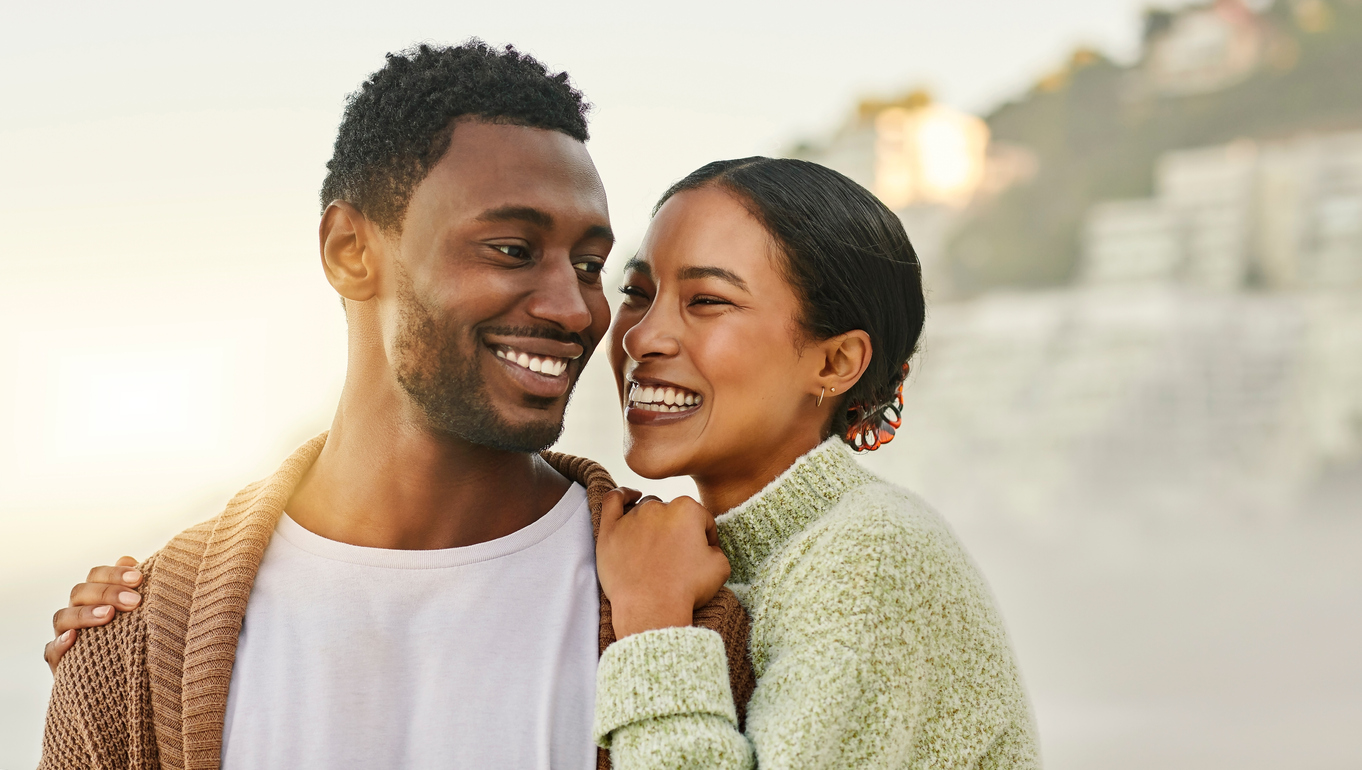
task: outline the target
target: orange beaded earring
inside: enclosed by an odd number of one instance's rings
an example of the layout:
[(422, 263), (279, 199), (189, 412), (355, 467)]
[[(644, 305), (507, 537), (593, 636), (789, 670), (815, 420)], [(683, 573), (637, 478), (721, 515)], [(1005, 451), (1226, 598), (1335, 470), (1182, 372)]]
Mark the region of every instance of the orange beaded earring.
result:
[(905, 363), (902, 368), (902, 375), (893, 400), (884, 410), (877, 424), (872, 424), (870, 415), (877, 410), (865, 404), (857, 404), (849, 407), (848, 414), (849, 426), (844, 440), (857, 452), (873, 451), (893, 440), (897, 429), (901, 426), (903, 406), (902, 393), (903, 382), (909, 370), (909, 364)]

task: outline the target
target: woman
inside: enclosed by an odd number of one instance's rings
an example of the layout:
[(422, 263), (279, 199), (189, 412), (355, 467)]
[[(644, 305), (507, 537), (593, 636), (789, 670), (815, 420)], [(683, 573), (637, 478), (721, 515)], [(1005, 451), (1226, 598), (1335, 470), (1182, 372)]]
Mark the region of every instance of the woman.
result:
[[(611, 601), (616, 641), (599, 661), (594, 733), (620, 770), (650, 767), (1019, 767), (1039, 764), (1030, 713), (1003, 629), (983, 581), (941, 519), (920, 499), (879, 479), (855, 464), (849, 446), (867, 450), (891, 439), (901, 405), (898, 394), (925, 315), (918, 262), (899, 220), (866, 190), (831, 170), (801, 161), (753, 158), (708, 164), (665, 193), (638, 254), (628, 262), (622, 290), (626, 296), (612, 326), (610, 355), (626, 419), (625, 451), (630, 468), (648, 478), (690, 475), (701, 501), (682, 497), (668, 504), (620, 489), (605, 504), (597, 550), (599, 582)], [(752, 618), (751, 657), (758, 684), (748, 704), (733, 701), (723, 643), (716, 632), (690, 626), (692, 614), (726, 583), (737, 591)], [(121, 572), (91, 574), (115, 583)]]

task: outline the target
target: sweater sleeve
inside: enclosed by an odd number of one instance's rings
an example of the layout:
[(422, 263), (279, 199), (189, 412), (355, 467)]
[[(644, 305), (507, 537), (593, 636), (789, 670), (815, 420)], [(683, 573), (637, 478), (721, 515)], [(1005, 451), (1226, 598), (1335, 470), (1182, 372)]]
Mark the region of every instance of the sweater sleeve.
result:
[[(39, 770), (69, 770), (73, 768), (98, 768), (102, 770), (153, 768), (158, 766), (152, 714), (150, 684), (145, 664), (147, 632), (142, 606), (130, 612), (118, 614), (109, 625), (82, 630), (77, 640), (58, 665), (47, 712)], [(150, 570), (145, 566), (149, 584), (151, 579)]]
[(718, 635), (692, 628), (651, 631), (622, 640), (606, 650), (598, 670), (596, 740), (610, 748), (615, 770), (638, 770), (669, 767), (712, 768), (886, 768), (903, 766), (911, 755), (915, 716), (922, 688), (915, 673), (919, 647), (906, 631), (913, 608), (907, 555), (894, 547), (893, 539), (842, 532), (818, 540), (780, 581), (779, 594), (768, 597), (764, 611), (770, 633), (769, 642), (753, 652), (764, 662), (748, 711), (745, 735), (738, 730), (725, 673), (726, 662)]
[(596, 707), (593, 734), (598, 744), (611, 750), (612, 767), (616, 770), (676, 767), (748, 768), (752, 766), (752, 749), (740, 731), (728, 674), (727, 658), (722, 637), (713, 630), (691, 627), (650, 630), (616, 642), (606, 649), (598, 666)]

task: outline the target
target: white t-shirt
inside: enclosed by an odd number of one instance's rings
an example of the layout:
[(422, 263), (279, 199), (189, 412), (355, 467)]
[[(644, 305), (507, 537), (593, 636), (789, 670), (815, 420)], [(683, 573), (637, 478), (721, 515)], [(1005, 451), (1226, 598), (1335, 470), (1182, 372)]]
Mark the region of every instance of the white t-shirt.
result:
[(584, 488), (575, 483), (554, 508), (534, 523), (506, 537), (466, 547), (425, 551), (364, 548), (322, 538), (283, 515), (265, 552), (247, 605), (230, 684), (222, 747), (223, 770), (382, 768), (595, 768), (595, 749), (591, 741), (599, 614), (593, 538)]

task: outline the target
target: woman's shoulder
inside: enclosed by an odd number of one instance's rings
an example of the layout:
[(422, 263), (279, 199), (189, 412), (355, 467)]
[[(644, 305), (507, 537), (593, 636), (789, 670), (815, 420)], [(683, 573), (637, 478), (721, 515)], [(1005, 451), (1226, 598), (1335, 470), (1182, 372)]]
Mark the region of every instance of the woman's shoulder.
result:
[(960, 546), (947, 522), (929, 503), (916, 493), (878, 478), (874, 479), (845, 493), (825, 516), (809, 531), (809, 535), (830, 545), (837, 541), (860, 547), (881, 545), (920, 551), (925, 555), (935, 551), (960, 552)]
[(925, 593), (969, 594), (988, 601), (983, 579), (945, 519), (924, 499), (912, 491), (876, 478), (849, 491), (787, 551), (788, 569), (810, 576), (817, 574), (830, 579), (825, 588), (834, 591), (844, 588), (860, 591), (873, 586), (907, 589), (920, 596)]

